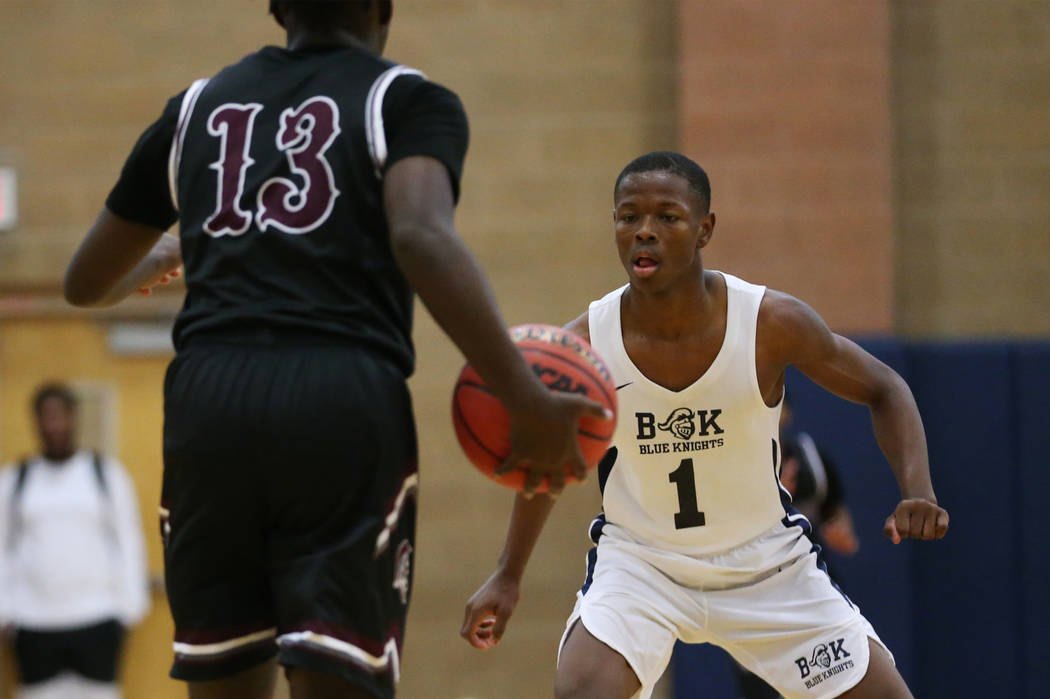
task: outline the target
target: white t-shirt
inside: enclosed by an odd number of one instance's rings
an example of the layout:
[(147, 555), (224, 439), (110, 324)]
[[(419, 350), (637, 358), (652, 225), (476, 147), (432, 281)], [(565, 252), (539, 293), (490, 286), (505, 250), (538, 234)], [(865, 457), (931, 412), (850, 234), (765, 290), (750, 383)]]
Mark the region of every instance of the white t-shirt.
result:
[(114, 617), (128, 626), (143, 618), (149, 606), (148, 587), (141, 522), (134, 487), (124, 468), (115, 460), (103, 459), (104, 491), (95, 472), (92, 452), (78, 452), (64, 462), (52, 462), (40, 457), (31, 459), (21, 492), (13, 498), (19, 468), (13, 466), (0, 470), (0, 624), (13, 624), (20, 627), (51, 630), (81, 626)]

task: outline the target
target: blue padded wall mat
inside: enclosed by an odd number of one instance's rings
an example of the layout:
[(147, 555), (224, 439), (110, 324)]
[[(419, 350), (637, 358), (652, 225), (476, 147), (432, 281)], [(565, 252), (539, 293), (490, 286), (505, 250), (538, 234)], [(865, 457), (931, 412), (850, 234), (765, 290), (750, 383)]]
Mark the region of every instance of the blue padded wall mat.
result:
[(1050, 343), (1030, 343), (1018, 347), (1014, 354), (1014, 390), (1017, 408), (1014, 415), (1017, 447), (1017, 466), (1015, 518), (1017, 547), (1019, 558), (1017, 567), (1019, 594), (1013, 597), (1018, 606), (1019, 638), (1025, 649), (1021, 655), (1022, 663), (1023, 696), (1032, 699), (1045, 695), (1050, 684), (1050, 528), (1048, 524), (1046, 499), (1050, 493)]
[(919, 682), (912, 687), (914, 694), (929, 699), (968, 697), (1019, 697), (1019, 656), (1017, 613), (1009, 592), (1013, 587), (1017, 544), (1014, 535), (1014, 441), (1011, 350), (1006, 344), (920, 344), (909, 348), (910, 383), (924, 419), (931, 458), (931, 470), (938, 499), (951, 515), (949, 535), (939, 543), (909, 542), (916, 554), (913, 580), (915, 653), (920, 671)]

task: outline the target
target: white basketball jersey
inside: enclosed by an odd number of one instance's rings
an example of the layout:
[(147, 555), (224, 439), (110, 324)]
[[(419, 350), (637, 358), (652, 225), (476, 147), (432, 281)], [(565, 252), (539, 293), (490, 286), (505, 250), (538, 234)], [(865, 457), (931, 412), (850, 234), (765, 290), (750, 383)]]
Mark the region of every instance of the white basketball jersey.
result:
[(666, 550), (695, 555), (727, 550), (761, 535), (785, 517), (785, 505), (777, 476), (779, 461), (778, 427), (780, 407), (766, 407), (757, 383), (755, 342), (758, 311), (765, 289), (724, 273), (727, 289), (727, 317), (724, 341), (710, 368), (692, 385), (680, 391), (667, 390), (646, 378), (627, 356), (621, 330), (620, 301), (626, 287), (615, 290), (589, 306), (589, 331), (592, 345), (606, 362), (618, 387), (619, 418), (612, 442), (617, 454), (608, 471), (611, 454), (602, 465), (603, 499), (605, 534), (626, 536), (631, 541)]

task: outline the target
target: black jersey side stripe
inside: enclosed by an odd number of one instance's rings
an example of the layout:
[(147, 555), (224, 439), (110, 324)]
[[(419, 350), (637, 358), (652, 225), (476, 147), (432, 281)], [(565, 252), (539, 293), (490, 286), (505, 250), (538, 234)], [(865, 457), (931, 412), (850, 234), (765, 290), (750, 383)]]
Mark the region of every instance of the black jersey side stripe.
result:
[(210, 79), (198, 79), (188, 88), (183, 98), (169, 156), (168, 171), (169, 188), (173, 207), (175, 211), (179, 211), (177, 185), (177, 177), (181, 160), (187, 125), (191, 117), (196, 103), (202, 91)]
[(395, 79), (403, 75), (417, 75), (426, 79), (425, 75), (421, 71), (399, 65), (391, 68), (379, 75), (373, 83), (367, 96), (365, 108), (365, 122), (366, 138), (370, 156), (375, 167), (377, 178), (381, 178), (388, 152), (382, 111), (385, 94)]

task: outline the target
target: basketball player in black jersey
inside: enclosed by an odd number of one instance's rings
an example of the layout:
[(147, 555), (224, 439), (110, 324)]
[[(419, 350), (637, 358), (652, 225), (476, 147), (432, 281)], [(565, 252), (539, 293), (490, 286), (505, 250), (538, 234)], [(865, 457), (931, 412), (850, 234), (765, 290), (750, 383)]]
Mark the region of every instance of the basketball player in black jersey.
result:
[[(274, 682), (274, 655), (288, 670), (293, 697), (392, 697), (397, 679), (411, 577), (417, 476), (415, 431), (405, 381), (415, 362), (410, 336), (413, 290), (504, 403), (511, 415), (513, 454), (503, 468), (529, 468), (528, 489), (548, 477), (555, 493), (563, 487), (565, 472), (586, 473), (574, 436), (579, 416), (604, 412), (593, 402), (547, 391), (526, 366), (508, 337), (490, 288), (451, 223), (468, 137), (467, 119), (456, 95), (414, 71), (380, 58), (392, 14), (391, 0), (275, 0), (270, 9), (287, 32), (287, 48), (266, 47), (173, 98), (136, 144), (104, 208), (71, 262), (64, 282), (67, 300), (81, 306), (107, 305), (168, 279), (184, 263), (188, 294), (173, 331), (177, 355), (166, 376), (162, 516), (168, 591), (176, 628), (174, 677), (188, 681), (190, 697), (270, 697)], [(182, 240), (162, 233), (179, 221)]]

